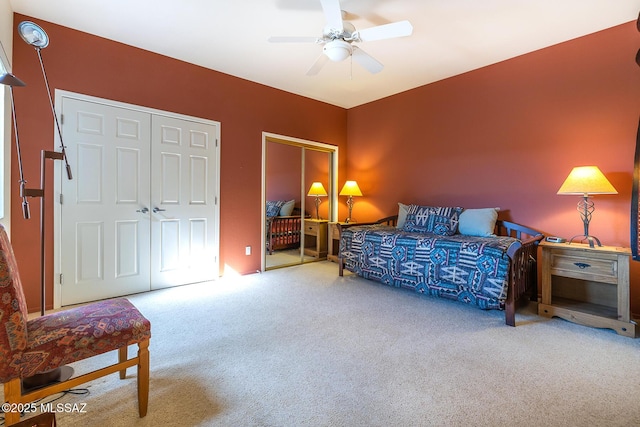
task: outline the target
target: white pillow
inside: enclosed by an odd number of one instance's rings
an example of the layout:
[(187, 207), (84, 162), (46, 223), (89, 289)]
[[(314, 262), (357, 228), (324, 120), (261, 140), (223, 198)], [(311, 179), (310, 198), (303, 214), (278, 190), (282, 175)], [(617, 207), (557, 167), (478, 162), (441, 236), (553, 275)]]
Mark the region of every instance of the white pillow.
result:
[(280, 210), (280, 216), (291, 216), (294, 208), (295, 203), (295, 199), (288, 201), (284, 203)]
[(495, 236), (494, 232), (497, 219), (500, 208), (483, 208), (481, 209), (465, 209), (460, 215), (459, 219), (458, 232), (464, 235), (484, 237)]
[(406, 219), (407, 213), (409, 206), (401, 203), (398, 203), (399, 207), (397, 224), (396, 228), (401, 229), (402, 229), (405, 223)]

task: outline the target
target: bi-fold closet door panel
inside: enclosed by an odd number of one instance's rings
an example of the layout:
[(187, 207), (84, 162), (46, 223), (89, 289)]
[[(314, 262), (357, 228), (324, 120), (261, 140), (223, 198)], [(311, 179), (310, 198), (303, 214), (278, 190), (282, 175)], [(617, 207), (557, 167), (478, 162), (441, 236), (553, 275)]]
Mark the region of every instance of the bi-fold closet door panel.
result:
[(68, 98), (63, 98), (63, 119), (62, 127), (68, 159), (73, 173), (73, 180), (62, 177), (61, 240), (62, 306), (150, 290), (150, 217), (141, 210), (150, 203), (150, 190), (151, 116), (146, 113)]
[(213, 214), (215, 205), (215, 162), (213, 146), (216, 136), (216, 129), (213, 125), (154, 115), (152, 122), (152, 138), (153, 144), (152, 157), (151, 214), (153, 218), (151, 256), (153, 266), (151, 270), (151, 288), (155, 289), (174, 285), (178, 283), (192, 283), (214, 279), (213, 260), (215, 256), (215, 231)]
[(142, 111), (71, 98), (63, 98), (63, 132), (68, 158), (74, 175), (72, 181), (62, 176), (61, 189), (62, 197), (60, 239), (61, 304), (66, 305), (146, 291), (152, 289), (214, 279), (215, 274), (210, 257), (216, 256), (214, 228), (214, 177), (215, 153), (210, 144), (215, 140), (216, 126), (193, 124), (186, 120), (172, 119)]

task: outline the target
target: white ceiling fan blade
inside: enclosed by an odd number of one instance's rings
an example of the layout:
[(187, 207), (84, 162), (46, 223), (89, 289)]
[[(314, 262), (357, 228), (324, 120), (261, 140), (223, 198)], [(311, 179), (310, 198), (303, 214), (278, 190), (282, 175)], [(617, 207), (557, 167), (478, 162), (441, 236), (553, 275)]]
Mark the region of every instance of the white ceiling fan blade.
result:
[(273, 36), (269, 37), (268, 41), (274, 43), (318, 43), (319, 39), (316, 37), (298, 37), (292, 36), (294, 37), (284, 36)]
[(317, 59), (315, 62), (307, 72), (306, 75), (310, 76), (317, 75), (322, 68), (327, 62), (329, 59), (325, 54), (321, 54)]
[(381, 71), (384, 67), (384, 65), (358, 47), (353, 46), (352, 58), (360, 65), (371, 73), (375, 74)]
[(358, 32), (359, 41), (372, 41), (412, 35), (413, 27), (408, 20), (392, 23), (373, 27), (359, 31)]
[(321, 0), (322, 9), (323, 9), (327, 23), (327, 25), (330, 29), (337, 30), (341, 33), (344, 29), (343, 24), (342, 13), (340, 5), (339, 0)]

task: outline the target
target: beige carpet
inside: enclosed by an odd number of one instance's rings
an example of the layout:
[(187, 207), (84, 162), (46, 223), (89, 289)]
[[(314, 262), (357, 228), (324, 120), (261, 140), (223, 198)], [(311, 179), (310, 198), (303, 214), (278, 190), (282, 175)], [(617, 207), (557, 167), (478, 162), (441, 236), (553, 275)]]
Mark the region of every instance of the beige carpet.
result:
[[(300, 249), (291, 249), (279, 250), (275, 251), (271, 254), (266, 254), (265, 260), (266, 260), (265, 264), (267, 269), (293, 265), (300, 264), (301, 260)], [(303, 256), (303, 262), (311, 262), (316, 260), (314, 258), (306, 255)]]
[[(321, 262), (263, 273), (137, 295), (130, 298), (152, 322), (150, 399), (148, 416), (138, 419), (134, 370), (122, 381), (115, 374), (88, 384), (89, 395), (64, 396), (59, 402), (86, 403), (86, 413), (58, 413), (59, 426), (629, 426), (640, 426), (640, 340), (617, 336), (614, 332), (580, 326), (558, 319), (536, 317), (533, 304), (518, 311), (515, 329), (504, 325), (504, 312), (480, 310), (460, 303), (436, 299), (367, 281), (353, 276), (337, 277), (337, 264)], [(86, 360), (75, 365), (79, 372), (94, 362)]]

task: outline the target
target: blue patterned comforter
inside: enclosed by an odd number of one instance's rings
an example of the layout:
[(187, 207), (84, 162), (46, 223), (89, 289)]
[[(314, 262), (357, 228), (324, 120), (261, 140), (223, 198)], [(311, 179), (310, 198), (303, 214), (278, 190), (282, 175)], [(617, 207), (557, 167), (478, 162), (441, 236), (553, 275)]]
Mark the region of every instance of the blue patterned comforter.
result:
[(510, 258), (508, 254), (512, 246), (519, 246), (520, 240), (510, 237), (474, 237), (457, 234), (450, 236), (444, 236), (426, 233), (405, 232), (394, 227), (378, 225), (354, 226), (343, 230), (340, 242), (340, 252), (346, 269), (360, 276), (392, 286), (411, 289), (418, 292), (456, 300), (475, 305), (483, 309), (503, 309), (507, 294), (508, 278)]

